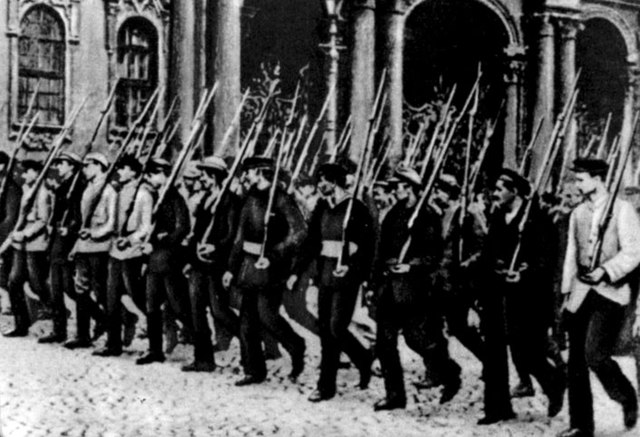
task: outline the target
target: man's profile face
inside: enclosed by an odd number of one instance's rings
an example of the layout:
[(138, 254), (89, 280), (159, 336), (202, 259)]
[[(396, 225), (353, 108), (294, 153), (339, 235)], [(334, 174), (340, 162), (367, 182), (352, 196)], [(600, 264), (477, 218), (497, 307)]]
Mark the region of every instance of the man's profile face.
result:
[(588, 173), (584, 172), (579, 172), (575, 174), (575, 185), (579, 192), (584, 196), (591, 194), (595, 191), (598, 184), (601, 180), (601, 176), (592, 176)]
[(329, 196), (333, 193), (335, 185), (331, 182), (327, 180), (324, 176), (321, 176), (319, 181), (318, 182), (318, 190), (324, 197)]
[(517, 195), (516, 191), (512, 190), (507, 187), (502, 179), (498, 179), (495, 185), (494, 189), (492, 193), (492, 202), (497, 208), (502, 208), (512, 203)]

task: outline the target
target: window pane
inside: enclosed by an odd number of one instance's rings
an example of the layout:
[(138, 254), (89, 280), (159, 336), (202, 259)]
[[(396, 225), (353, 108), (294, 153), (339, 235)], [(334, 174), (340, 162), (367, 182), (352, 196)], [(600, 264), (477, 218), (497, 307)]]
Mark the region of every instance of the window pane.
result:
[(19, 57), (18, 116), (21, 120), (27, 111), (29, 102), (39, 81), (39, 94), (34, 105), (34, 111), (40, 111), (40, 122), (46, 124), (62, 124), (64, 120), (64, 92), (65, 52), (64, 31), (61, 23), (49, 8), (42, 6), (32, 8), (21, 21), (21, 34), (19, 40)]

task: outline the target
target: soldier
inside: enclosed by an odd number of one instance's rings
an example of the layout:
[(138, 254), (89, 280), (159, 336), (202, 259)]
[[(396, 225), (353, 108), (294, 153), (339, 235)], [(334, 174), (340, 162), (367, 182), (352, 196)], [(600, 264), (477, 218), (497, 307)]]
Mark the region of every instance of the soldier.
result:
[[(13, 174), (9, 174), (9, 156), (0, 150), (0, 181), (3, 181), (4, 188), (0, 196), (0, 246), (7, 239), (14, 227), (18, 217), (21, 193), (20, 188), (16, 182)], [(11, 267), (12, 254), (10, 247), (5, 253), (0, 256), (0, 288), (4, 289), (8, 289), (8, 279)], [(3, 309), (7, 309), (8, 306)]]
[[(168, 188), (167, 194), (162, 203), (156, 206), (157, 212), (153, 218), (155, 225), (150, 239), (151, 247), (146, 274), (146, 294), (147, 324), (149, 343), (149, 348), (148, 352), (136, 360), (136, 364), (141, 365), (166, 361), (162, 348), (162, 306), (165, 302), (169, 303), (186, 331), (191, 331), (192, 322), (189, 312), (189, 298), (181, 276), (182, 264), (180, 260), (182, 242), (189, 232), (189, 212), (185, 201), (176, 188), (173, 186)], [(168, 181), (168, 176), (171, 170), (171, 164), (162, 158), (153, 158), (150, 164), (147, 179), (155, 194), (156, 198)], [(144, 249), (149, 253), (149, 247)]]
[[(327, 201), (319, 202), (311, 217), (308, 236), (300, 252), (300, 263), (295, 271), (304, 272), (312, 261), (316, 260), (318, 273), (314, 282), (319, 287), (318, 302), (318, 312), (322, 353), (319, 379), (316, 390), (309, 396), (309, 401), (316, 402), (333, 398), (336, 392), (336, 378), (342, 349), (347, 353), (360, 372), (360, 389), (367, 389), (371, 376), (372, 355), (348, 329), (352, 319), (361, 284), (368, 280), (371, 272), (375, 241), (373, 220), (366, 206), (357, 199), (352, 199), (346, 189), (346, 169), (337, 164), (323, 164), (318, 171), (319, 178), (318, 189)], [(292, 289), (298, 278), (294, 273), (288, 280), (288, 288)], [(349, 210), (351, 211), (346, 232), (342, 230)]]
[[(221, 186), (227, 175), (227, 167), (223, 159), (213, 156), (205, 158), (198, 166), (201, 176), (201, 182), (206, 194), (200, 202), (195, 212), (195, 220), (188, 250), (189, 263), (185, 266), (184, 271), (188, 278), (194, 329), (194, 360), (191, 364), (183, 366), (182, 371), (198, 371), (209, 372), (215, 369), (214, 350), (211, 339), (211, 333), (207, 318), (207, 307), (211, 308), (212, 317), (216, 323), (216, 334), (220, 343), (219, 328), (225, 330), (227, 334), (239, 336), (240, 324), (238, 316), (231, 310), (229, 291), (222, 287), (221, 278), (224, 273), (235, 234), (235, 228), (237, 224), (238, 209), (236, 196), (229, 191), (223, 194), (214, 216), (212, 216), (212, 207), (220, 195)], [(202, 240), (213, 220), (213, 227), (206, 241)]]
[(279, 188), (275, 188), (269, 225), (265, 228), (265, 216), (269, 203), (274, 174), (274, 164), (271, 159), (254, 157), (245, 159), (244, 170), (247, 183), (251, 187), (241, 210), (238, 227), (230, 257), (229, 270), (223, 275), (223, 286), (229, 287), (234, 277), (241, 294), (240, 318), (241, 322), (240, 336), (245, 376), (236, 382), (237, 386), (260, 383), (266, 379), (265, 359), (261, 345), (260, 326), (264, 328), (280, 342), (291, 356), (292, 368), (289, 377), (294, 381), (304, 369), (305, 343), (279, 313), (283, 290), (292, 266), (292, 258), (305, 236), (304, 220), (293, 199)]
[(73, 279), (74, 268), (73, 264), (69, 259), (69, 254), (75, 241), (75, 237), (81, 225), (80, 200), (84, 188), (82, 184), (77, 182), (79, 167), (82, 163), (81, 157), (72, 152), (63, 152), (56, 159), (53, 164), (57, 172), (57, 178), (47, 179), (54, 194), (52, 212), (49, 221), (51, 231), (50, 235), (49, 254), (50, 259), (49, 278), (51, 288), (53, 309), (53, 333), (38, 339), (39, 343), (63, 343), (67, 337), (67, 311), (64, 299), (65, 294), (76, 301), (76, 296)]
[(93, 293), (102, 306), (106, 307), (106, 288), (108, 256), (116, 223), (117, 193), (106, 179), (106, 171), (110, 163), (104, 154), (97, 152), (91, 152), (86, 155), (83, 162), (83, 171), (87, 184), (81, 197), (80, 209), (82, 221), (77, 240), (71, 253), (75, 260), (76, 317), (77, 321), (76, 337), (63, 345), (68, 349), (91, 348), (92, 342), (89, 332), (91, 317), (95, 322), (93, 339), (97, 339), (105, 330), (105, 316), (103, 311), (91, 295)]
[[(605, 184), (608, 167), (606, 162), (600, 160), (578, 159), (574, 163), (576, 186), (585, 199), (571, 214), (561, 290), (565, 297), (564, 307), (569, 325), (569, 360), (568, 364), (570, 429), (560, 432), (560, 437), (578, 437), (593, 436), (594, 429), (593, 402), (590, 384), (589, 369), (595, 373), (608, 395), (622, 406), (625, 427), (630, 430), (636, 426), (638, 415), (638, 402), (634, 388), (612, 356), (624, 320), (625, 308), (630, 302), (631, 291), (629, 286), (630, 274), (640, 263), (640, 219), (629, 202), (619, 199), (614, 200), (612, 216), (604, 233), (600, 253), (594, 253), (600, 223), (610, 196), (617, 193), (609, 193)], [(599, 260), (595, 269), (590, 269), (594, 255)], [(637, 334), (640, 320), (637, 316), (634, 330)]]
[[(121, 188), (118, 194), (116, 228), (118, 232), (109, 253), (107, 287), (107, 341), (105, 347), (92, 352), (97, 356), (119, 356), (122, 352), (122, 347), (130, 344), (134, 333), (137, 316), (126, 311), (121, 304), (121, 297), (128, 294), (133, 301), (144, 308), (144, 283), (142, 277), (142, 242), (151, 230), (151, 218), (153, 207), (153, 199), (148, 186), (140, 181), (141, 163), (133, 156), (129, 155), (122, 158), (117, 164), (117, 171)], [(125, 339), (122, 338), (123, 314), (125, 321)]]
[[(565, 384), (563, 371), (547, 361), (547, 333), (552, 317), (552, 256), (549, 251), (552, 246), (550, 242), (551, 232), (545, 216), (533, 203), (522, 234), (520, 227), (528, 210), (526, 197), (530, 194), (529, 182), (513, 170), (503, 169), (498, 176), (492, 195), (494, 207), (489, 233), (479, 262), (486, 278), (480, 298), (481, 312), (481, 327), (485, 340), (485, 354), (483, 374), (485, 384), (484, 395), (484, 408), (485, 416), (477, 422), (482, 425), (515, 418), (510, 401), (507, 344), (511, 347), (514, 362), (522, 363), (524, 371), (537, 379), (548, 398), (548, 416), (553, 417), (561, 411)], [(511, 267), (518, 242), (521, 246), (512, 272)]]
[[(409, 233), (409, 220), (419, 203), (418, 195), (422, 182), (417, 172), (411, 168), (399, 167), (390, 181), (398, 201), (387, 214), (382, 225), (381, 238), (375, 275), (374, 285), (380, 285), (377, 307), (377, 349), (385, 382), (386, 398), (379, 401), (373, 406), (376, 411), (403, 408), (407, 405), (403, 377), (403, 373), (397, 347), (398, 333), (402, 331), (408, 346), (422, 356), (426, 363), (430, 363), (435, 373), (441, 376), (444, 385), (440, 399), (441, 403), (449, 401), (460, 388), (460, 367), (449, 357), (447, 340), (444, 336), (442, 315), (434, 301), (434, 277), (440, 262), (443, 247), (440, 219), (430, 207), (426, 206), (418, 214), (414, 225)], [(407, 249), (403, 249), (407, 241), (411, 242)], [(405, 259), (400, 259), (401, 254), (406, 251)]]
[(43, 169), (43, 163), (33, 160), (23, 160), (21, 164), (22, 197), (20, 203), (20, 214), (25, 214), (24, 227), (13, 231), (8, 238), (12, 239), (12, 249), (13, 254), (8, 284), (11, 304), (15, 322), (14, 329), (4, 334), (7, 337), (20, 337), (27, 336), (29, 327), (32, 321), (27, 308), (24, 291), (24, 286), (27, 281), (32, 290), (39, 299), (43, 310), (48, 310), (51, 306), (50, 294), (46, 284), (47, 266), (47, 251), (48, 241), (46, 225), (51, 211), (50, 194), (47, 188), (43, 185), (39, 187), (32, 205), (27, 210), (27, 203), (36, 188), (35, 183)]

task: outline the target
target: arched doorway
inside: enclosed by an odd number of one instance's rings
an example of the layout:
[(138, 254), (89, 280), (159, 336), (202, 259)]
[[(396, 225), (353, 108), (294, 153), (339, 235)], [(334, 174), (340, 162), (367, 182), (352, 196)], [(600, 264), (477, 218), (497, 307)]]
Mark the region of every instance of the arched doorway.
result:
[(628, 77), (627, 50), (624, 39), (619, 30), (612, 22), (604, 18), (593, 18), (585, 21), (583, 30), (578, 35), (576, 43), (576, 64), (581, 73), (579, 85), (580, 91), (577, 110), (578, 130), (578, 146), (582, 154), (586, 153), (590, 143), (592, 155), (596, 152), (593, 141), (598, 141), (603, 132), (606, 118), (611, 114), (611, 124), (607, 140), (610, 143), (614, 136), (621, 131), (624, 117), (625, 98), (627, 90)]
[[(473, 135), (474, 151), (472, 157), (476, 158), (482, 145), (487, 121), (495, 119), (500, 108), (506, 97), (505, 77), (507, 62), (505, 50), (513, 44), (513, 39), (501, 16), (484, 2), (476, 0), (426, 0), (416, 5), (408, 14), (405, 25), (403, 86), (405, 103), (405, 129), (411, 132), (416, 129), (411, 120), (416, 117), (414, 109), (445, 100), (452, 87), (456, 85), (457, 89), (453, 104), (457, 109), (462, 106), (476, 78), (479, 64), (482, 71), (480, 100)], [(499, 122), (492, 138), (484, 169), (489, 170), (501, 166), (503, 161), (504, 122)], [(450, 160), (448, 170), (460, 174), (462, 169), (460, 164), (467, 133), (466, 125), (460, 127), (452, 145), (457, 159)]]

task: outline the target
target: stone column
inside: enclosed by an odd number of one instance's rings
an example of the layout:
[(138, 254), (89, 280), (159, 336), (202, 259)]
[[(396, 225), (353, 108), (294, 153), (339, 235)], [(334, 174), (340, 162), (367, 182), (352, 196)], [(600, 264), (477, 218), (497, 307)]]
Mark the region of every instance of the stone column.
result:
[(555, 34), (550, 14), (544, 13), (536, 15), (538, 30), (538, 39), (536, 47), (537, 55), (537, 70), (536, 74), (533, 117), (530, 130), (532, 136), (540, 120), (544, 117), (544, 121), (537, 144), (532, 152), (531, 161), (530, 176), (535, 177), (542, 163), (545, 147), (550, 138), (554, 123), (554, 99), (555, 95), (554, 78), (555, 68), (554, 70), (555, 47), (554, 40)]
[(404, 37), (406, 8), (402, 0), (397, 0), (392, 2), (384, 13), (384, 51), (385, 55), (384, 64), (387, 74), (387, 88), (388, 95), (384, 120), (391, 143), (389, 157), (391, 166), (395, 166), (402, 158), (403, 114), (403, 65)]
[(505, 100), (503, 150), (503, 165), (508, 168), (517, 169), (519, 165), (517, 158), (517, 151), (521, 141), (520, 122), (520, 106), (522, 81), (522, 77), (524, 69), (524, 55), (525, 49), (520, 46), (511, 46), (504, 50), (507, 57), (507, 62), (506, 71), (504, 76), (505, 90)]
[(375, 90), (375, 0), (360, 0), (355, 2), (352, 19), (353, 35), (351, 58), (351, 75), (352, 79), (351, 90), (350, 110), (352, 121), (352, 131), (349, 156), (356, 162), (365, 146), (367, 133), (368, 120), (373, 102)]
[[(620, 134), (620, 143), (622, 147), (633, 147), (633, 123), (635, 104), (635, 91), (640, 75), (640, 68), (636, 65), (637, 59), (629, 59), (630, 63), (627, 74), (627, 86), (624, 103), (622, 124)], [(637, 185), (638, 181), (634, 180), (635, 176), (633, 171), (634, 166), (628, 163), (625, 169), (623, 180), (623, 186), (628, 185)], [(633, 162), (633, 156), (628, 160)]]
[(174, 0), (173, 5), (173, 11), (171, 25), (171, 50), (170, 55), (168, 92), (170, 102), (176, 96), (179, 101), (179, 114), (181, 118), (181, 125), (176, 135), (176, 140), (182, 144), (186, 143), (190, 130), (190, 126), (195, 110), (195, 73), (196, 69), (195, 54), (195, 30), (196, 23), (194, 5), (192, 0)]
[[(559, 64), (560, 69), (559, 80), (559, 105), (558, 112), (563, 108), (570, 98), (572, 89), (576, 76), (576, 39), (577, 33), (580, 28), (580, 24), (575, 18), (567, 17), (558, 20), (560, 49), (559, 50)], [(563, 151), (573, 150), (572, 155), (567, 157), (571, 160), (575, 159), (577, 151), (576, 147), (577, 135), (577, 125), (574, 113), (566, 134), (563, 146)]]
[[(233, 120), (234, 115), (241, 100), (241, 16), (243, 0), (218, 0), (217, 4), (216, 25), (215, 79), (218, 83), (218, 90), (213, 101), (214, 111), (213, 121), (214, 133), (214, 153), (221, 153), (222, 139)], [(225, 153), (234, 154), (238, 147), (239, 139), (239, 132), (237, 128), (235, 133), (231, 138)]]
[(326, 70), (326, 77), (327, 93), (332, 92), (331, 96), (327, 96), (329, 99), (325, 121), (325, 131), (326, 151), (332, 151), (336, 146), (336, 134), (338, 114), (339, 78), (339, 50), (338, 17), (335, 11), (330, 11), (327, 21), (328, 25), (328, 33), (329, 39), (327, 43), (322, 45), (326, 52), (328, 63)]

